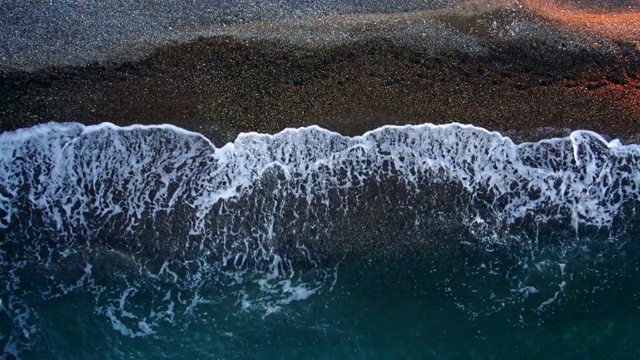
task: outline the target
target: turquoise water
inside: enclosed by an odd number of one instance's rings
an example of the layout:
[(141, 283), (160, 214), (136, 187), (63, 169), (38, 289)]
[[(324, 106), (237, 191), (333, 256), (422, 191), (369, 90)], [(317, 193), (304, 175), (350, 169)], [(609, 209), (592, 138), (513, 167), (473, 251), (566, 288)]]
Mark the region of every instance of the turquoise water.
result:
[(126, 359), (130, 358), (271, 359), (311, 358), (316, 359), (492, 359), (510, 358), (539, 359), (603, 358), (632, 359), (640, 355), (639, 307), (638, 256), (621, 261), (617, 259), (598, 264), (584, 263), (566, 268), (568, 283), (556, 302), (543, 310), (537, 310), (544, 299), (533, 294), (518, 304), (507, 304), (496, 312), (470, 316), (468, 309), (488, 313), (494, 310), (478, 292), (488, 287), (500, 292), (504, 283), (500, 276), (490, 280), (480, 274), (470, 275), (463, 269), (470, 265), (461, 259), (451, 259), (447, 265), (411, 262), (380, 265), (367, 263), (342, 266), (334, 288), (279, 308), (268, 315), (263, 309), (239, 310), (233, 301), (200, 305), (193, 314), (180, 316), (156, 329), (156, 334), (138, 338), (130, 338), (117, 333), (106, 318), (94, 315), (92, 295), (80, 291), (61, 299), (39, 304), (38, 333), (33, 350), (24, 354), (24, 358), (93, 358)]
[(120, 128), (110, 125), (49, 124), (0, 135), (0, 269), (5, 280), (0, 292), (0, 345), (6, 358), (115, 359), (163, 358), (174, 359), (505, 359), (638, 358), (640, 350), (640, 259), (638, 249), (640, 190), (640, 146), (609, 142), (593, 132), (574, 132), (568, 137), (518, 145), (497, 133), (459, 124), (386, 127), (352, 138), (314, 127), (287, 130), (275, 135), (246, 134), (220, 149), (200, 135), (169, 126)]

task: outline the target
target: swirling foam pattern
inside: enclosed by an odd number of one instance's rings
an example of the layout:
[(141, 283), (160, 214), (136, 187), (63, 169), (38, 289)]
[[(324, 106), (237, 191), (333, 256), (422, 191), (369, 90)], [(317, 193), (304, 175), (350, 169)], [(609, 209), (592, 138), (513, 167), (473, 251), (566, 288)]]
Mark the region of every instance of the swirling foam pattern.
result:
[[(8, 281), (0, 293), (0, 311), (9, 317), (11, 332), (3, 336), (6, 353), (18, 354), (37, 330), (33, 323), (33, 299), (54, 299), (76, 291), (87, 291), (95, 296), (96, 312), (109, 318), (115, 330), (132, 337), (151, 335), (159, 322), (173, 321), (175, 313), (192, 313), (198, 305), (232, 296), (241, 310), (256, 307), (267, 311), (325, 290), (337, 281), (337, 264), (364, 256), (391, 261), (409, 256), (429, 256), (473, 251), (484, 253), (509, 251), (517, 257), (520, 268), (539, 267), (542, 262), (522, 256), (535, 248), (541, 253), (553, 253), (564, 275), (566, 259), (559, 255), (600, 243), (624, 243), (638, 227), (636, 212), (640, 198), (640, 147), (607, 140), (589, 131), (574, 131), (569, 137), (517, 144), (495, 132), (461, 124), (382, 127), (357, 137), (348, 137), (316, 127), (288, 129), (274, 135), (245, 133), (219, 149), (203, 136), (171, 126), (135, 126), (51, 124), (0, 134), (0, 266)], [(498, 300), (539, 291), (518, 278), (511, 282), (520, 288)], [(150, 305), (134, 300), (142, 293), (156, 300)], [(559, 294), (552, 291), (540, 309), (552, 304)]]

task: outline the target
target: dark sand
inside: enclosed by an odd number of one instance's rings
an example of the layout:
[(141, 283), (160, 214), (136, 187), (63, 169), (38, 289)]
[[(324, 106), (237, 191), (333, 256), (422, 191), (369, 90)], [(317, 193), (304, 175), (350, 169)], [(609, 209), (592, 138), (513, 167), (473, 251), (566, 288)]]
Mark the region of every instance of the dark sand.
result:
[[(581, 30), (575, 20), (564, 21), (520, 6), (486, 3), (446, 10), (389, 15), (344, 16), (317, 20), (304, 24), (261, 23), (227, 29), (224, 33), (186, 43), (159, 48), (147, 58), (123, 63), (94, 64), (78, 67), (50, 68), (33, 72), (0, 72), (0, 130), (11, 130), (50, 121), (73, 121), (90, 124), (108, 121), (119, 125), (169, 123), (208, 135), (219, 145), (233, 140), (239, 132), (252, 131), (273, 133), (285, 128), (315, 124), (349, 135), (356, 135), (385, 124), (462, 122), (500, 131), (520, 141), (565, 134), (568, 130), (588, 129), (629, 142), (640, 141), (640, 38), (624, 32), (606, 33), (597, 29)], [(640, 24), (631, 16), (631, 28)]]

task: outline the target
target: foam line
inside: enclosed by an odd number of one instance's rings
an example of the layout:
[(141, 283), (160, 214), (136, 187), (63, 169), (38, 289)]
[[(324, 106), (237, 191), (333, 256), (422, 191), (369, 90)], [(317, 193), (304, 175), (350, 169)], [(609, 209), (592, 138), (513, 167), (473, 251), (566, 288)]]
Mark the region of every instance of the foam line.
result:
[[(323, 166), (340, 166), (353, 177), (366, 177), (379, 170), (348, 168), (344, 162), (357, 161), (358, 153), (379, 165), (389, 160), (404, 181), (415, 183), (414, 170), (440, 166), (448, 171), (448, 177), (462, 182), (465, 188), (474, 191), (482, 184), (489, 184), (495, 191), (508, 193), (505, 184), (519, 176), (532, 188), (549, 190), (549, 174), (564, 177), (562, 187), (589, 189), (594, 181), (603, 181), (603, 171), (598, 178), (590, 177), (610, 161), (624, 161), (625, 157), (637, 157), (638, 145), (623, 145), (617, 140), (608, 142), (598, 134), (587, 131), (575, 131), (569, 137), (515, 145), (508, 137), (474, 126), (454, 123), (446, 125), (385, 126), (351, 138), (313, 126), (296, 129), (286, 129), (276, 134), (242, 133), (235, 142), (218, 149), (202, 135), (170, 125), (136, 125), (121, 127), (108, 123), (90, 126), (51, 123), (0, 135), (1, 165), (5, 175), (0, 182), (1, 227), (6, 229), (20, 205), (18, 189), (23, 188), (29, 192), (28, 202), (50, 215), (49, 219), (60, 229), (69, 217), (82, 224), (82, 213), (90, 202), (101, 215), (125, 213), (131, 219), (140, 219), (146, 211), (169, 211), (181, 197), (187, 197), (189, 205), (198, 209), (199, 216), (204, 216), (217, 202), (239, 197), (269, 170), (279, 167), (288, 180), (291, 176), (308, 177)], [(90, 186), (93, 191), (102, 192), (103, 197), (76, 191), (79, 185)], [(565, 202), (565, 197), (551, 193), (546, 194), (546, 202)], [(583, 202), (575, 203), (578, 214), (587, 211)], [(520, 216), (527, 208), (513, 209), (511, 216)], [(602, 218), (594, 222), (601, 226), (610, 223), (610, 219)], [(535, 153), (543, 149), (553, 149), (553, 155)], [(571, 160), (566, 155), (567, 141), (571, 144)], [(186, 190), (184, 179), (196, 182)], [(635, 179), (635, 163), (629, 162), (634, 174), (628, 179)], [(537, 163), (529, 163), (531, 156), (537, 157)], [(525, 199), (512, 199), (513, 206)], [(197, 168), (194, 163), (202, 163), (205, 169)], [(192, 233), (200, 233), (197, 225)], [(617, 204), (610, 204), (613, 213)], [(124, 199), (114, 199), (116, 194)]]

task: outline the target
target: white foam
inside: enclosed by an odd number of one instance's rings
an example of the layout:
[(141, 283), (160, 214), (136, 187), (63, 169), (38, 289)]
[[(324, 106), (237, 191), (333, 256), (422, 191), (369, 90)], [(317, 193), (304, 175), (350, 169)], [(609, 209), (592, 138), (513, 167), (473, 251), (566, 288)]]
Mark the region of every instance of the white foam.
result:
[[(184, 235), (200, 236), (225, 247), (230, 252), (220, 257), (244, 264), (247, 258), (270, 259), (271, 244), (278, 235), (274, 227), (285, 210), (281, 200), (291, 196), (306, 201), (305, 213), (292, 214), (310, 222), (331, 216), (331, 210), (345, 212), (367, 199), (344, 198), (337, 206), (328, 193), (340, 189), (355, 189), (372, 180), (382, 183), (390, 178), (396, 179), (418, 194), (425, 181), (459, 183), (470, 195), (474, 206), (484, 207), (488, 211), (469, 214), (468, 227), (479, 236), (498, 238), (492, 227), (498, 222), (510, 224), (530, 215), (541, 223), (568, 215), (576, 229), (584, 225), (609, 228), (623, 205), (638, 200), (640, 174), (636, 160), (640, 153), (639, 146), (605, 141), (599, 134), (586, 131), (574, 131), (569, 137), (516, 145), (507, 137), (471, 125), (453, 124), (445, 125), (385, 126), (354, 137), (347, 137), (315, 126), (285, 130), (277, 134), (243, 133), (233, 142), (217, 149), (202, 135), (168, 125), (118, 127), (109, 123), (91, 126), (51, 123), (0, 135), (0, 228), (7, 228), (21, 211), (42, 211), (44, 221), (58, 231), (78, 231), (89, 234), (99, 231), (122, 231), (135, 235), (145, 221), (157, 222), (160, 215), (172, 216), (176, 208), (187, 206), (190, 210), (181, 215), (189, 231)], [(211, 229), (212, 216), (243, 216), (234, 204), (250, 197), (269, 182), (275, 187), (254, 215), (253, 234), (243, 233), (232, 239), (234, 231), (228, 228)], [(423, 226), (418, 213), (414, 223)], [(200, 249), (206, 251), (205, 241), (200, 241)], [(252, 255), (245, 252), (250, 248), (256, 250)], [(109, 219), (118, 219), (115, 225)]]
[[(10, 240), (0, 244), (0, 257), (17, 241), (31, 241), (18, 258), (0, 260), (3, 272), (13, 274), (7, 267), (28, 264), (44, 254), (50, 264), (65, 264), (102, 254), (93, 247), (106, 246), (106, 253), (123, 253), (119, 258), (150, 279), (177, 287), (175, 293), (161, 287), (160, 304), (147, 314), (126, 305), (139, 289), (132, 283), (110, 298), (91, 280), (99, 267), (87, 263), (79, 277), (53, 289), (63, 293), (82, 287), (95, 287), (101, 312), (123, 336), (137, 337), (152, 334), (158, 321), (172, 321), (177, 312), (189, 313), (208, 300), (199, 290), (206, 282), (219, 281), (237, 290), (238, 302), (243, 309), (259, 308), (269, 313), (296, 301), (300, 301), (336, 283), (337, 266), (306, 278), (291, 257), (305, 258), (307, 266), (317, 266), (316, 252), (319, 246), (339, 245), (340, 239), (327, 239), (335, 225), (347, 220), (360, 209), (367, 210), (377, 198), (369, 198), (364, 189), (374, 184), (388, 209), (402, 208), (415, 228), (427, 228), (437, 221), (447, 222), (447, 213), (430, 219), (422, 215), (426, 205), (417, 200), (435, 184), (455, 184), (462, 215), (457, 218), (476, 239), (459, 239), (469, 245), (486, 244), (489, 251), (520, 238), (510, 230), (525, 218), (539, 227), (554, 221), (577, 232), (587, 226), (603, 229), (625, 226), (625, 221), (613, 221), (624, 215), (625, 207), (636, 208), (640, 200), (640, 147), (603, 139), (598, 133), (575, 131), (569, 137), (519, 144), (498, 133), (468, 125), (385, 126), (351, 138), (315, 126), (285, 130), (277, 134), (245, 133), (219, 149), (199, 134), (168, 125), (119, 127), (109, 123), (92, 126), (53, 123), (0, 134), (0, 228)], [(515, 283), (513, 297), (542, 296), (539, 285)], [(555, 302), (565, 287), (540, 304), (540, 311)], [(549, 266), (534, 258), (527, 270)], [(20, 287), (20, 279), (14, 279), (10, 291)], [(567, 262), (558, 262), (563, 277)]]

